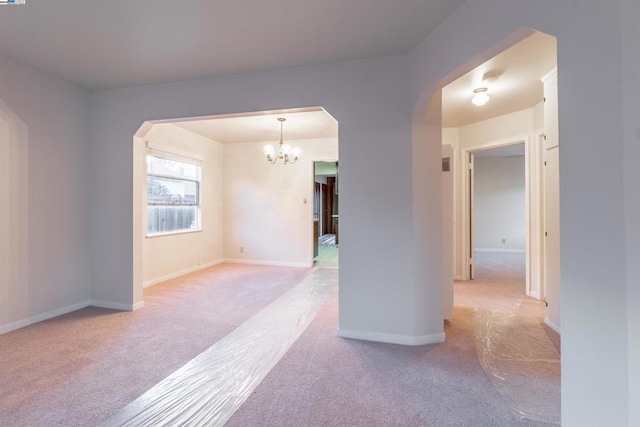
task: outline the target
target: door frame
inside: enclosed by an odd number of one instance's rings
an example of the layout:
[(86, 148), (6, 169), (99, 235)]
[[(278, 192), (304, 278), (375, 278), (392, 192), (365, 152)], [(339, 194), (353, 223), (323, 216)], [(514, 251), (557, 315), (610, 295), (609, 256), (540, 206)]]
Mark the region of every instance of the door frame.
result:
[[(304, 201), (310, 200), (313, 202), (308, 203), (309, 221), (309, 234), (307, 235), (313, 236), (314, 207), (313, 203), (315, 191), (315, 175), (316, 177), (315, 168), (316, 162), (338, 162), (338, 158), (313, 158), (309, 160), (311, 162), (310, 173), (310, 179), (311, 183), (309, 186), (310, 196)], [(312, 268), (314, 264), (314, 244), (313, 237), (310, 239), (309, 252), (310, 259), (309, 264)], [(336, 178), (336, 186), (340, 185), (339, 182)], [(323, 206), (320, 213), (321, 218), (323, 214), (322, 209), (325, 207)], [(320, 198), (322, 199), (322, 189)]]
[(473, 215), (471, 211), (472, 187), (473, 172), (469, 165), (469, 160), (474, 153), (479, 151), (522, 143), (525, 145), (525, 208), (526, 242), (525, 246), (526, 258), (526, 280), (525, 291), (527, 295), (539, 299), (544, 299), (542, 268), (543, 264), (542, 170), (542, 148), (538, 138), (534, 138), (529, 134), (523, 134), (488, 142), (474, 147), (460, 149), (460, 154), (459, 158), (461, 163), (459, 179), (462, 184), (462, 193), (461, 244), (459, 256), (463, 264), (464, 280), (471, 280), (470, 267), (474, 259), (470, 256), (473, 245), (471, 236)]

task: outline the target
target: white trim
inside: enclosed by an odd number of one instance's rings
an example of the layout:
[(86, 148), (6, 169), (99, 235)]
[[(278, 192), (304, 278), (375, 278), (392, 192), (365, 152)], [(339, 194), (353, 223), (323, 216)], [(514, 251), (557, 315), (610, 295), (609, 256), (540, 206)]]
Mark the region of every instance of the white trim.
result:
[[(199, 229), (178, 230), (174, 231), (157, 233), (150, 234), (146, 234), (144, 238), (150, 239), (154, 238), (171, 236), (189, 234), (195, 233), (199, 233), (203, 231), (202, 228)], [(198, 206), (199, 208), (199, 205), (195, 205), (193, 206)]]
[(85, 308), (91, 305), (91, 301), (87, 300), (79, 303), (74, 304), (34, 316), (4, 325), (0, 327), (0, 335), (37, 323), (46, 320)]
[(461, 275), (456, 275), (454, 278), (455, 281), (464, 281), (468, 280), (465, 276)]
[(196, 266), (160, 277), (143, 282), (143, 289), (178, 277), (197, 271), (217, 265), (224, 261), (221, 259), (214, 261), (210, 262)]
[(270, 261), (254, 260), (234, 259), (230, 259), (226, 258), (222, 261), (227, 263), (244, 264), (258, 265), (277, 266), (287, 267), (306, 268), (310, 268), (314, 266), (308, 263), (300, 263), (284, 262)]
[(204, 161), (204, 156), (199, 155), (184, 151), (176, 150), (172, 147), (168, 148), (159, 145), (155, 145), (149, 141), (145, 139), (145, 145), (150, 155), (176, 161), (195, 165), (201, 167)]
[(144, 306), (144, 301), (140, 301), (132, 305), (133, 311), (136, 311), (143, 308)]
[(554, 68), (542, 77), (541, 76), (540, 81), (544, 83), (545, 82), (555, 75), (557, 74), (557, 67), (554, 67)]
[(560, 335), (561, 335), (561, 328), (553, 322), (547, 317), (544, 318), (544, 323)]
[(542, 298), (539, 292), (540, 291), (531, 291), (529, 294), (529, 296), (538, 300), (542, 300)]
[(91, 300), (90, 305), (95, 307), (115, 310), (122, 311), (134, 311), (140, 307), (140, 303), (132, 304), (121, 303), (115, 302), (95, 300)]
[(458, 252), (455, 257), (462, 255), (463, 270), (464, 280), (470, 280), (468, 268), (471, 263), (471, 259), (469, 255), (471, 242), (469, 237), (470, 209), (469, 202), (471, 190), (469, 185), (467, 161), (470, 153), (488, 149), (523, 143), (525, 144), (525, 195), (526, 205), (525, 210), (527, 235), (526, 236), (526, 264), (525, 287), (527, 295), (531, 294), (534, 289), (540, 288), (539, 275), (536, 282), (532, 284), (532, 271), (539, 272), (541, 267), (539, 258), (532, 264), (533, 253), (532, 249), (533, 239), (539, 247), (541, 237), (530, 230), (535, 218), (539, 222), (540, 218), (536, 216), (536, 208), (539, 208), (539, 203), (533, 203), (532, 186), (540, 183), (539, 171), (533, 170), (530, 166), (532, 155), (532, 147), (536, 146), (531, 134), (520, 134), (494, 141), (485, 142), (477, 146), (461, 149), (460, 156), (463, 164), (459, 168), (458, 178), (462, 180), (462, 202), (461, 247), (456, 249)]
[(419, 336), (411, 336), (373, 332), (346, 330), (338, 329), (337, 336), (344, 338), (361, 340), (378, 342), (414, 346), (418, 346), (445, 342), (445, 333)]
[(526, 249), (507, 249), (499, 248), (501, 249), (495, 248), (497, 249), (491, 248), (474, 248), (474, 252), (490, 252), (511, 253), (526, 253)]

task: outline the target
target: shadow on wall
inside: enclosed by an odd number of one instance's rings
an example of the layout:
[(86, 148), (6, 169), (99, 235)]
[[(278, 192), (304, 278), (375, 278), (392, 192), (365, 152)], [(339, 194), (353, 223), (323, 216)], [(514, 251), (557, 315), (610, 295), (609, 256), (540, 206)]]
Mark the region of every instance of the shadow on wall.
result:
[(0, 101), (0, 325), (7, 325), (29, 316), (28, 305), (29, 290), (28, 275), (28, 196), (29, 192), (28, 179), (28, 134), (27, 127), (4, 102)]

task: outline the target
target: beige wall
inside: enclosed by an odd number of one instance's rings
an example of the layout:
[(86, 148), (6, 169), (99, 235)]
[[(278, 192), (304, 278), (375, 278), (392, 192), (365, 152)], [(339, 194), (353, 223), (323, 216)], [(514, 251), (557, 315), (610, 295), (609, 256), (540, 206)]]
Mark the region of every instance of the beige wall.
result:
[(533, 133), (534, 108), (530, 108), (486, 120), (459, 127), (459, 147), (465, 149), (470, 149), (479, 148), (486, 144), (511, 138), (515, 136), (519, 136)]
[(262, 148), (268, 142), (226, 144), (224, 152), (224, 258), (233, 261), (308, 267), (312, 265), (313, 185), (314, 179), (313, 160), (338, 160), (338, 138), (323, 139), (297, 140), (288, 142), (302, 149), (301, 159), (294, 165), (284, 165), (279, 161), (274, 166), (265, 161)]
[[(146, 237), (146, 222), (143, 228), (145, 235), (141, 237), (143, 241), (143, 283), (147, 286), (190, 271), (220, 262), (223, 257), (223, 238), (222, 205), (223, 183), (223, 145), (215, 141), (176, 126), (172, 124), (155, 124), (144, 137), (153, 147), (175, 153), (202, 159), (201, 204), (201, 231), (162, 236)], [(143, 223), (146, 218), (146, 201), (141, 207), (143, 214)], [(146, 182), (143, 176), (140, 185), (145, 186)], [(146, 153), (143, 149), (140, 154), (144, 157)], [(144, 161), (143, 158), (136, 161)]]

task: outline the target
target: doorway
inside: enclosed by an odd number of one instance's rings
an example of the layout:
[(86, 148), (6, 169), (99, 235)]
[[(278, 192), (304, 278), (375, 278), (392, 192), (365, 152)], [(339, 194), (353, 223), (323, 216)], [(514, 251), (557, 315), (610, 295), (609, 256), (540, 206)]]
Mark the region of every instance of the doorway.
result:
[(313, 166), (314, 174), (314, 204), (313, 208), (314, 234), (313, 242), (314, 246), (314, 266), (338, 268), (339, 227), (339, 201), (338, 178), (338, 160), (315, 161)]
[(517, 291), (524, 296), (526, 291), (525, 280), (527, 273), (527, 249), (528, 235), (527, 212), (526, 159), (526, 147), (524, 142), (518, 142), (513, 144), (470, 152), (470, 202), (469, 226), (473, 261), (470, 273), (472, 279), (486, 279), (494, 275), (496, 266), (501, 268), (506, 275), (517, 280)]

